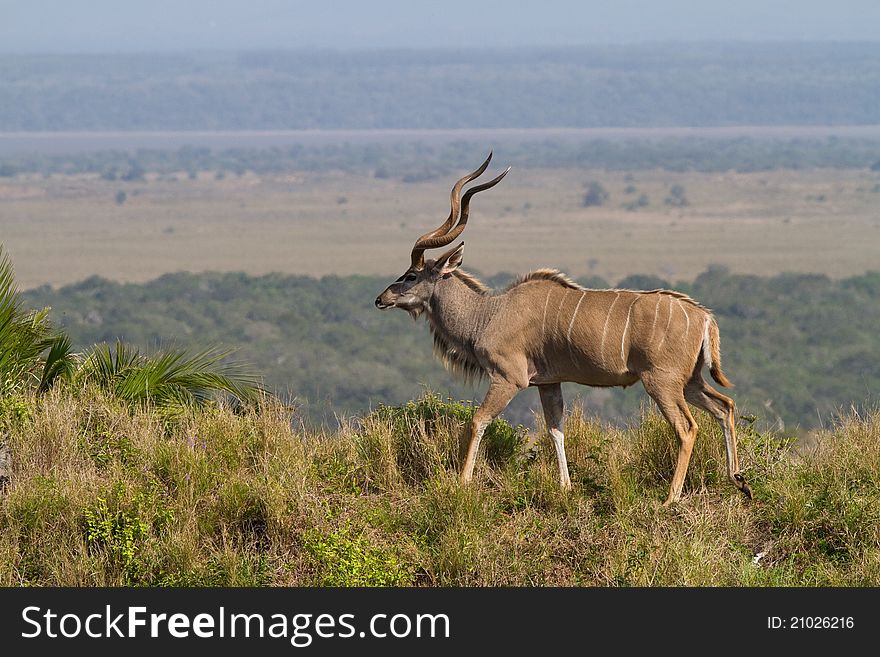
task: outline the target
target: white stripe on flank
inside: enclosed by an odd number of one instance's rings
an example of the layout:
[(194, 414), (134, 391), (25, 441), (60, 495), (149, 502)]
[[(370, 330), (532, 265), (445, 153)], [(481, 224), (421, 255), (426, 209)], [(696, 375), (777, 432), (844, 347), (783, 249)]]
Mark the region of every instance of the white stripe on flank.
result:
[(546, 298), (545, 303), (543, 314), (542, 327), (542, 343), (545, 338), (545, 333), (547, 310), (550, 298), (553, 290), (551, 289), (548, 293)]
[(672, 302), (673, 298), (669, 295), (669, 313), (665, 330), (662, 338), (660, 342), (657, 347), (659, 349), (663, 345), (668, 334), (670, 323), (671, 325), (672, 309)]
[(629, 326), (631, 314), (631, 310), (634, 304), (638, 297), (636, 297), (631, 304), (628, 310), (627, 316), (625, 324), (623, 331), (621, 343), (621, 351), (620, 351), (624, 369), (626, 369), (626, 359), (624, 347), (625, 343), (626, 334)]
[(685, 341), (689, 334), (689, 328), (690, 320), (687, 312), (682, 303), (680, 299), (677, 299), (678, 304), (685, 316), (686, 320), (686, 328)]
[(651, 332), (647, 342), (650, 344), (650, 342), (653, 337), (655, 330), (656, 323), (658, 315), (659, 307), (660, 303), (662, 299), (662, 295), (658, 294), (657, 303), (655, 306), (655, 311), (651, 329)]
[(600, 344), (600, 353), (602, 360), (603, 368), (605, 365), (605, 353), (604, 346), (606, 339), (608, 326), (612, 311), (621, 293), (617, 292), (614, 300), (609, 308), (605, 323), (604, 324), (602, 338)]
[(572, 331), (579, 308), (585, 296), (586, 292), (585, 290), (578, 302), (574, 311), (568, 328), (567, 335), (567, 339), (569, 354), (572, 361), (574, 362), (571, 341), (571, 335)]
[(559, 326), (559, 319), (561, 312), (562, 307), (569, 291), (570, 290), (565, 290), (560, 301), (559, 306), (557, 310), (556, 323), (556, 329), (558, 332)]

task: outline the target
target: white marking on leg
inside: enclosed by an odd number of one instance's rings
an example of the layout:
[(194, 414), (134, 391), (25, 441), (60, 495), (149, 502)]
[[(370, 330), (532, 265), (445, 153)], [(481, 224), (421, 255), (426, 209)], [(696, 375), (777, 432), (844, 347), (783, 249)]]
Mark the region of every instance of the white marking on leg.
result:
[(574, 358), (572, 348), (571, 339), (571, 335), (572, 331), (579, 308), (585, 296), (586, 292), (585, 290), (578, 302), (574, 311), (568, 328), (567, 335), (567, 341), (569, 354), (572, 361), (574, 364)]
[(648, 339), (648, 345), (650, 342), (653, 337), (655, 330), (656, 323), (658, 315), (659, 307), (660, 303), (662, 299), (662, 295), (658, 294), (657, 303), (655, 306), (655, 311), (652, 324), (651, 331), (650, 335)]
[(603, 328), (603, 332), (600, 344), (600, 353), (602, 360), (603, 368), (605, 365), (605, 351), (604, 346), (606, 339), (608, 326), (610, 319), (612, 311), (616, 303), (620, 296), (620, 293), (618, 292), (609, 308)]
[(571, 485), (564, 446), (564, 435), (562, 431), (554, 427), (549, 430), (550, 435), (555, 447), (557, 458), (561, 487), (568, 489)]
[(626, 359), (624, 345), (625, 347), (625, 340), (627, 331), (629, 326), (631, 314), (631, 310), (634, 304), (638, 297), (636, 297), (631, 304), (628, 311), (622, 337), (621, 343), (621, 347), (620, 352), (624, 370), (626, 369)]
[(670, 295), (669, 300), (670, 300), (669, 305), (669, 313), (666, 326), (664, 330), (664, 333), (660, 342), (657, 347), (659, 349), (663, 345), (668, 334), (672, 316), (672, 298)]
[(542, 342), (544, 341), (545, 335), (546, 320), (548, 304), (553, 291), (552, 289), (548, 292), (543, 312), (542, 329)]

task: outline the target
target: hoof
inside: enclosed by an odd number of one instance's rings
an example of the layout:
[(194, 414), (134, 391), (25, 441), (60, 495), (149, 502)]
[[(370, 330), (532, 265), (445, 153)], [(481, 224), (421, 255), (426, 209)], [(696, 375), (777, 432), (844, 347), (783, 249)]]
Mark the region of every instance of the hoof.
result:
[(753, 496), (751, 488), (745, 480), (741, 473), (737, 473), (733, 475), (734, 483), (749, 500), (753, 499)]

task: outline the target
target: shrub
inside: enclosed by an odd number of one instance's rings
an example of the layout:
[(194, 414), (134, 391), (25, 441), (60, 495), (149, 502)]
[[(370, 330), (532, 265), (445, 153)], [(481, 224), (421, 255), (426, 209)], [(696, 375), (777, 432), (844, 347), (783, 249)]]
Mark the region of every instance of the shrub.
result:
[(670, 189), (668, 196), (664, 200), (664, 204), (675, 207), (683, 207), (688, 205), (688, 201), (686, 197), (684, 187), (678, 184), (674, 184)]
[(583, 198), (583, 207), (595, 207), (604, 205), (608, 199), (609, 195), (606, 189), (599, 183), (595, 181), (591, 181), (586, 185), (587, 190)]
[(345, 587), (360, 586), (405, 586), (412, 582), (412, 573), (394, 554), (370, 544), (363, 536), (352, 535), (350, 528), (343, 528), (325, 534), (315, 530), (307, 532), (302, 539), (303, 547), (314, 560), (318, 571), (318, 584), (324, 586), (341, 586)]

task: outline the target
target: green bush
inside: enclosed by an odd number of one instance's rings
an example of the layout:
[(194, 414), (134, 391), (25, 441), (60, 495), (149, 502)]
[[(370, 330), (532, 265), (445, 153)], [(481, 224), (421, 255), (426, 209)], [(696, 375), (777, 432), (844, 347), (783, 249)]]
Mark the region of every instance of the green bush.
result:
[(121, 571), (124, 585), (134, 585), (146, 583), (143, 579), (148, 576), (149, 568), (144, 555), (146, 543), (174, 520), (174, 514), (160, 488), (154, 485), (131, 494), (122, 482), (116, 482), (106, 496), (100, 496), (83, 512), (83, 531), (88, 550), (103, 553), (110, 568), (117, 568)]
[(408, 568), (392, 553), (372, 545), (362, 536), (352, 535), (350, 529), (344, 528), (328, 533), (322, 533), (317, 530), (308, 531), (302, 538), (303, 549), (314, 559), (318, 572), (318, 584), (322, 586), (340, 586), (347, 587), (370, 586), (374, 587), (405, 586), (412, 583), (412, 575)]

